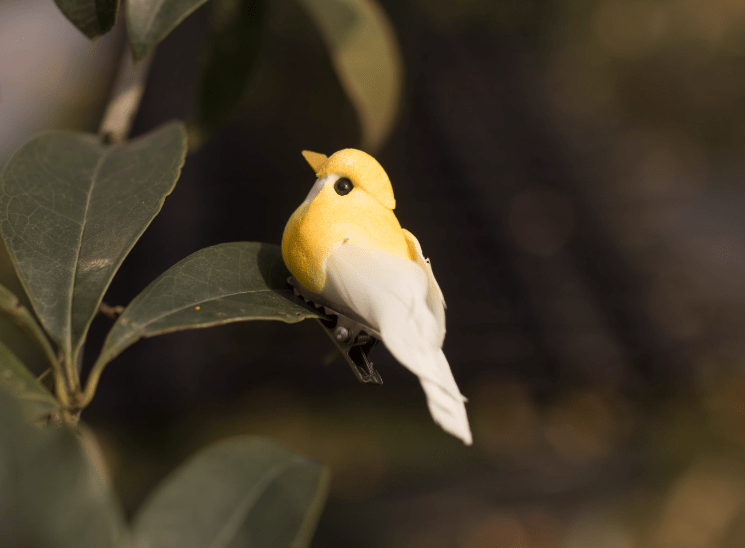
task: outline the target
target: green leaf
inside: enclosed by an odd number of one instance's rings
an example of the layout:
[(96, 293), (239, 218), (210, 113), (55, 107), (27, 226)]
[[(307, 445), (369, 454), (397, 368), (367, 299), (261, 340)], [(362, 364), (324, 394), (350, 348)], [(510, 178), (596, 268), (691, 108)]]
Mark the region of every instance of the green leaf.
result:
[(129, 536), (116, 500), (95, 465), (86, 456), (84, 449), (74, 433), (67, 428), (35, 428), (27, 424), (17, 401), (0, 388), (0, 495), (0, 547), (63, 548), (121, 548), (129, 545)]
[(14, 395), (22, 402), (26, 416), (32, 421), (41, 420), (59, 408), (59, 404), (53, 395), (38, 381), (36, 376), (0, 341), (0, 383), (6, 390)]
[(111, 280), (126, 256), (160, 209), (165, 198), (175, 186), (186, 154), (185, 132), (182, 123), (171, 123), (140, 138), (124, 144), (106, 146), (93, 135), (68, 132), (50, 132), (30, 140), (12, 157), (0, 175), (0, 229), (20, 279), (43, 326), (64, 351), (67, 363), (74, 359)]
[(400, 103), (402, 83), (402, 58), (392, 26), (382, 8), (373, 0), (299, 0), (318, 27), (330, 52), (332, 62), (344, 89), (356, 111), (361, 125), (363, 137), (363, 148), (374, 153), (385, 142), (393, 127)]
[(309, 318), (319, 318), (323, 315), (294, 295), (285, 282), (290, 275), (285, 266), (278, 246), (252, 242), (235, 242), (221, 244), (197, 251), (170, 268), (142, 291), (127, 307), (117, 320), (108, 335), (94, 368), (102, 367), (126, 348), (141, 338), (187, 329), (207, 327), (245, 320), (277, 320), (293, 323)]
[(56, 4), (68, 20), (90, 39), (95, 38), (106, 33), (113, 27), (116, 22), (120, 2), (117, 0), (54, 0)]
[(309, 545), (327, 494), (329, 474), (325, 466), (261, 438), (241, 437), (222, 442), (198, 454), (163, 481), (135, 517), (133, 527), (138, 546), (158, 548), (243, 548), (303, 548)]
[(208, 0), (128, 0), (126, 12), (127, 28), (134, 61), (141, 61), (157, 43), (164, 39), (175, 27), (189, 15)]
[(213, 0), (211, 28), (205, 50), (197, 107), (197, 122), (199, 129), (205, 133), (210, 133), (231, 116), (237, 108), (243, 95), (253, 67), (257, 58), (260, 44), (260, 29), (263, 19), (263, 0)]

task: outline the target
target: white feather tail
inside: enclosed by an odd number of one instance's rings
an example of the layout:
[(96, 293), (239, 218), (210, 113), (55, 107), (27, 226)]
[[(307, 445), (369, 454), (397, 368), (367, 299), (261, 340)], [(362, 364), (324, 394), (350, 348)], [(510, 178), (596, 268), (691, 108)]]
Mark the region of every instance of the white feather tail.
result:
[(470, 445), (472, 439), (464, 403), (465, 399), (460, 392), (441, 348), (445, 324), (431, 310), (431, 289), (428, 296), (428, 272), (414, 262), (376, 250), (349, 244), (340, 246), (331, 253), (326, 262), (326, 285), (321, 294), (331, 301), (343, 303), (367, 321), (370, 326), (378, 330), (384, 343), (396, 359), (416, 375), (422, 384), (432, 418), (445, 430)]

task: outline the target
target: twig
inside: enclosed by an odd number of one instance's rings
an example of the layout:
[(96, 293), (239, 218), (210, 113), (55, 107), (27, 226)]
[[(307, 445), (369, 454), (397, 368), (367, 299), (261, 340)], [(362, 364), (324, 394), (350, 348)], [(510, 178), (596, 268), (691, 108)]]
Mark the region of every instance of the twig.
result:
[(145, 84), (154, 53), (154, 48), (143, 61), (135, 65), (133, 61), (129, 48), (125, 46), (118, 68), (113, 90), (99, 129), (99, 133), (107, 142), (114, 143), (124, 141), (129, 133), (140, 103), (145, 88)]
[(113, 306), (113, 307), (104, 302), (99, 305), (99, 313), (103, 314), (111, 319), (115, 319), (125, 311), (125, 307), (120, 305)]

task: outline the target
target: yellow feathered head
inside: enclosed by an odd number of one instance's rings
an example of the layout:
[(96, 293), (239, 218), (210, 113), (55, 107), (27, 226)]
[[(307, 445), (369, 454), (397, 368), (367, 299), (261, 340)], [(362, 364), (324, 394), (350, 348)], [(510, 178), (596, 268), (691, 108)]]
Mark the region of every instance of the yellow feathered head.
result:
[(391, 210), (395, 209), (395, 199), (390, 181), (385, 171), (373, 157), (362, 151), (354, 149), (343, 149), (328, 157), (322, 154), (306, 151), (302, 152), (303, 156), (314, 170), (318, 179), (331, 174), (337, 174), (350, 180), (354, 186), (358, 186), (379, 202), (385, 207)]

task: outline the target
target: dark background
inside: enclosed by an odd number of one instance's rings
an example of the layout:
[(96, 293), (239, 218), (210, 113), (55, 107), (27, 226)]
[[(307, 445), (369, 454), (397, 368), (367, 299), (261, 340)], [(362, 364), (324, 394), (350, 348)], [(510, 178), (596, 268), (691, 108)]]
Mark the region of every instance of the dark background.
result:
[[(241, 432), (267, 436), (332, 466), (331, 492), (313, 547), (733, 548), (745, 545), (745, 386), (743, 330), (745, 255), (745, 4), (734, 0), (554, 2), (382, 0), (404, 55), (405, 85), (400, 115), (393, 136), (376, 156), (392, 179), (399, 221), (419, 237), (448, 302), (446, 354), (468, 404), (475, 445), (469, 449), (431, 423), (419, 383), (381, 347), (373, 356), (386, 384), (381, 388), (359, 385), (318, 325), (251, 322), (168, 335), (138, 342), (107, 367), (94, 402), (83, 415), (102, 443), (126, 510), (130, 515), (156, 482), (186, 457), (213, 440)], [(175, 190), (116, 276), (104, 301), (124, 305), (162, 272), (195, 250), (222, 242), (244, 240), (279, 243), (286, 220), (308, 192), (315, 178), (299, 152), (304, 149), (325, 153), (360, 145), (360, 131), (315, 26), (295, 2), (267, 1), (260, 53), (241, 111), (188, 160)], [(132, 136), (172, 119), (192, 118), (201, 44), (208, 31), (209, 8), (195, 12), (159, 46)], [(67, 115), (57, 124), (95, 130), (111, 75), (100, 69), (84, 116)], [(90, 367), (112, 320), (96, 318), (89, 338), (84, 366)]]

